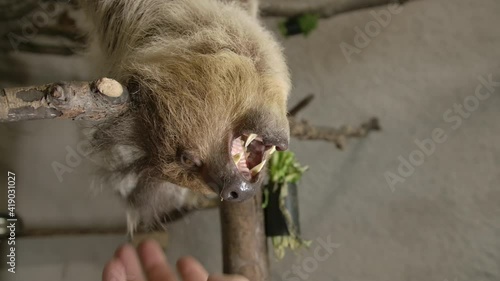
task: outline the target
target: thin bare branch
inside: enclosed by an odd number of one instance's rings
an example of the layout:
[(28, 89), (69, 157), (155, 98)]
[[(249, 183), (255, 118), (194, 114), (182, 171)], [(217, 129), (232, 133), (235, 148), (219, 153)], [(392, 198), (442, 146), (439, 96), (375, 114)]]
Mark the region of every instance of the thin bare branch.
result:
[(291, 136), (301, 140), (321, 140), (334, 143), (337, 147), (337, 148), (342, 150), (345, 146), (348, 138), (359, 138), (364, 137), (372, 131), (376, 131), (381, 130), (378, 119), (377, 118), (373, 118), (356, 128), (349, 126), (344, 126), (339, 129), (311, 125), (305, 120), (299, 120), (295, 117), (299, 112), (310, 104), (314, 97), (314, 94), (310, 94), (296, 104), (289, 112), (288, 117), (290, 125), (290, 132)]
[(123, 226), (124, 227), (115, 227), (101, 228), (97, 227), (87, 228), (76, 228), (78, 227), (70, 228), (29, 228), (22, 231), (20, 235), (23, 237), (33, 237), (56, 236), (62, 236), (85, 235), (123, 235), (127, 233), (127, 229)]
[(344, 126), (339, 129), (333, 128), (310, 125), (306, 120), (298, 120), (293, 117), (289, 117), (290, 127), (290, 135), (301, 140), (321, 140), (334, 143), (337, 147), (337, 148), (342, 150), (345, 146), (348, 138), (361, 138), (367, 136), (370, 132), (381, 130), (378, 119), (377, 118), (373, 118), (357, 127)]
[(297, 115), (301, 110), (308, 106), (313, 99), (314, 99), (314, 95), (312, 94), (310, 94), (307, 96), (298, 103), (293, 107), (289, 110), (288, 115), (289, 116), (293, 117)]
[(52, 45), (34, 42), (21, 42), (14, 48), (6, 42), (0, 42), (0, 51), (6, 52), (10, 52), (12, 51), (28, 53), (43, 54), (51, 55), (68, 56), (74, 55), (77, 53), (81, 53), (85, 50), (83, 45), (73, 45), (69, 46), (59, 45)]
[(26, 0), (22, 1), (6, 0), (0, 0), (0, 21), (4, 22), (9, 20), (18, 19), (23, 16), (34, 10), (37, 6), (39, 1), (37, 0)]
[[(55, 7), (50, 10), (58, 11), (51, 16), (50, 24), (36, 28), (36, 34), (27, 36), (22, 30), (21, 19), (33, 20), (28, 16), (35, 10), (41, 10), (38, 1), (29, 0), (25, 5), (16, 4), (22, 2), (11, 0), (0, 0), (0, 14), (9, 15), (9, 21), (0, 26), (0, 50), (6, 52), (18, 51), (28, 53), (62, 55), (66, 56), (79, 53), (85, 45), (85, 38), (83, 33), (73, 17), (79, 12), (78, 7), (71, 2), (54, 0), (46, 1)], [(262, 0), (260, 4), (260, 12), (263, 17), (291, 17), (308, 13), (315, 14), (324, 18), (331, 17), (343, 13), (395, 3), (401, 4), (412, 0), (318, 0), (314, 1), (294, 0)], [(38, 40), (42, 37), (49, 38), (53, 44), (47, 45), (47, 40)]]

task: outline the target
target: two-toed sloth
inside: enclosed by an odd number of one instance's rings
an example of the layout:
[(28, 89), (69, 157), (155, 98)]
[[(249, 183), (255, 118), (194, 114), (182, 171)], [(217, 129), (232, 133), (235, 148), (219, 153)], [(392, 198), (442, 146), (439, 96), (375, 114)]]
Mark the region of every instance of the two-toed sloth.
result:
[(262, 181), (262, 168), (273, 151), (288, 149), (289, 129), (286, 106), (290, 85), (288, 70), (279, 45), (256, 19), (256, 1), (200, 0), (82, 0), (81, 4), (95, 27), (91, 33), (104, 55), (102, 62), (107, 76), (118, 80), (130, 88), (132, 105), (128, 112), (99, 125), (93, 137), (94, 147), (105, 160), (120, 191), (127, 199), (130, 207), (128, 218), (132, 229), (139, 223), (149, 227), (161, 221), (164, 216), (176, 209), (181, 209), (192, 192), (217, 193), (221, 199), (237, 201), (251, 197)]

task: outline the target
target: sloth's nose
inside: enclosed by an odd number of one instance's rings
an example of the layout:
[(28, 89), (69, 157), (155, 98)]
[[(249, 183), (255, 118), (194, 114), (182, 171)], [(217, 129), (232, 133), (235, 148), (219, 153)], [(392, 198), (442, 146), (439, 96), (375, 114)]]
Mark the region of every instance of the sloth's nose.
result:
[(212, 173), (206, 168), (202, 169), (202, 177), (206, 184), (214, 191), (218, 194), (223, 201), (227, 201), (238, 202), (246, 200), (253, 196), (260, 185), (260, 181), (254, 182), (249, 182), (244, 179), (235, 168), (231, 167), (227, 169), (222, 169), (222, 174), (220, 173), (218, 174)]
[(250, 198), (251, 197), (255, 194), (255, 187), (250, 183), (243, 181), (242, 181), (237, 184), (230, 184), (224, 187), (220, 195), (222, 200), (227, 201), (231, 201), (236, 202), (243, 201)]
[(288, 150), (288, 141), (283, 141), (277, 144), (276, 145), (276, 150), (280, 151), (284, 151)]
[(264, 140), (264, 145), (269, 146), (274, 145), (278, 151), (284, 151), (288, 150), (289, 144), (289, 137), (284, 135), (283, 136), (267, 137)]

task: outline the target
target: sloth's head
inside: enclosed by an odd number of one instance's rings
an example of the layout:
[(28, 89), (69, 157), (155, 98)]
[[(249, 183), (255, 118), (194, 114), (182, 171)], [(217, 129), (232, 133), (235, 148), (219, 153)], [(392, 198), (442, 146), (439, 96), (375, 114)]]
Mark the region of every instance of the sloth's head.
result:
[(222, 50), (211, 54), (159, 54), (147, 62), (148, 69), (141, 73), (146, 79), (141, 79), (137, 101), (140, 105), (135, 112), (140, 117), (136, 125), (140, 127), (140, 138), (147, 138), (141, 149), (147, 152), (149, 168), (153, 176), (201, 192), (211, 189), (219, 194), (225, 200), (243, 200), (251, 196), (262, 179), (262, 169), (274, 150), (287, 150), (289, 138), (289, 129), (286, 113), (286, 99), (288, 88), (285, 78), (276, 73), (260, 72), (250, 58), (239, 55), (229, 50)]
[(240, 201), (251, 197), (262, 181), (266, 162), (275, 150), (286, 150), (289, 142), (289, 129), (286, 106), (290, 84), (287, 70), (280, 48), (267, 33), (262, 30), (246, 36), (224, 32), (216, 35), (212, 29), (204, 38), (202, 34), (188, 40), (180, 38), (164, 42), (149, 42), (122, 67), (132, 93), (134, 107), (127, 115), (116, 119), (116, 123), (104, 130), (106, 136), (113, 138), (112, 142), (133, 146), (140, 152), (134, 160), (121, 169), (125, 171), (134, 170), (143, 181), (162, 180), (200, 192), (216, 192), (225, 200)]

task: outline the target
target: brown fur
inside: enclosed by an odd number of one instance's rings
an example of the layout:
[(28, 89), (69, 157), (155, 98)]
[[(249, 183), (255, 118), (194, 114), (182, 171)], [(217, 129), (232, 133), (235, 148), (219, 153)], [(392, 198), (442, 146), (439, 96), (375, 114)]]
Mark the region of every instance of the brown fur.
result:
[[(268, 32), (251, 16), (238, 5), (216, 0), (90, 0), (81, 2), (96, 26), (93, 33), (104, 54), (103, 65), (106, 74), (126, 84), (132, 92), (133, 107), (125, 114), (100, 125), (94, 135), (94, 144), (101, 155), (106, 155), (107, 166), (115, 178), (121, 178), (131, 175), (135, 177), (129, 192), (125, 192), (139, 216), (148, 216), (139, 209), (149, 204), (152, 198), (157, 198), (158, 186), (167, 184), (184, 187), (197, 191), (206, 192), (211, 191), (199, 175), (198, 167), (186, 159), (199, 159), (203, 165), (226, 167), (228, 159), (228, 137), (236, 132), (251, 131), (272, 139), (288, 139), (288, 124), (286, 116), (286, 103), (290, 85), (287, 68), (279, 46)], [(244, 7), (255, 7), (246, 3)]]

